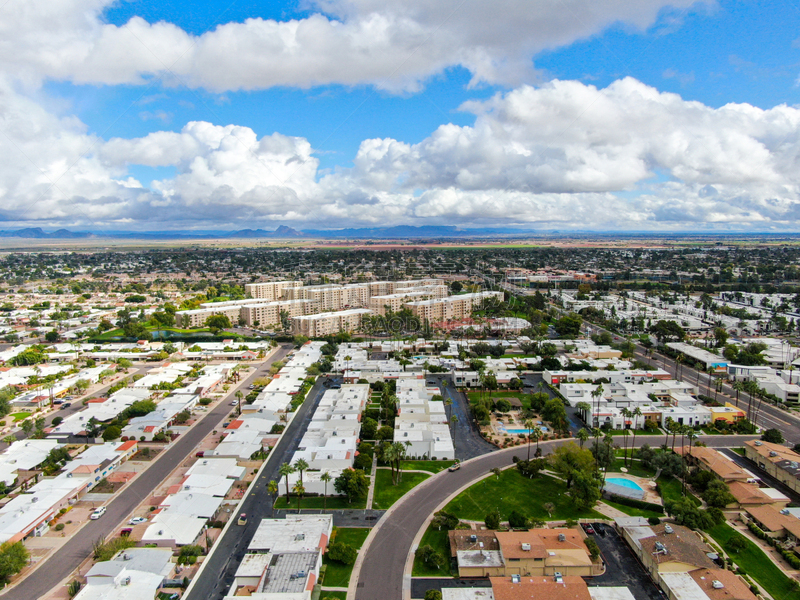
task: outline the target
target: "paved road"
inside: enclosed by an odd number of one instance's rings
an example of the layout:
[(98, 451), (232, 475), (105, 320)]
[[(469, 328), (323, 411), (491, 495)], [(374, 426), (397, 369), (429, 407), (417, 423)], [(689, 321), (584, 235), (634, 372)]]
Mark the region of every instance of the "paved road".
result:
[(497, 447), (485, 440), (482, 436), (478, 427), (470, 414), (468, 400), (465, 394), (448, 385), (444, 390), (444, 394), (453, 401), (449, 409), (451, 415), (457, 416), (458, 420), (453, 429), (455, 452), (456, 458), (463, 461), (495, 451)]
[[(513, 454), (521, 452), (519, 448), (509, 448), (475, 458), (463, 463), (460, 470), (452, 473), (445, 471), (428, 479), (398, 501), (373, 530), (373, 538), (365, 552), (365, 556), (358, 573), (354, 572), (352, 578), (356, 588), (355, 600), (402, 600), (404, 576), (403, 567), (411, 550), (414, 538), (433, 511), (457, 490), (486, 475), (493, 468), (510, 466)], [(742, 438), (735, 436), (701, 436), (701, 440), (714, 447), (737, 447), (742, 445)], [(542, 450), (546, 454), (558, 445), (570, 440), (542, 442)], [(637, 447), (648, 441), (637, 440)]]
[[(149, 468), (134, 479), (107, 504), (107, 512), (101, 519), (88, 522), (72, 539), (48, 558), (33, 574), (2, 594), (3, 599), (16, 600), (28, 600), (42, 597), (69, 575), (91, 554), (94, 541), (105, 538), (129, 517), (138, 504), (147, 498), (186, 457), (191, 455), (200, 442), (229, 414), (231, 408), (226, 397), (193, 427), (162, 452), (158, 459)], [(280, 360), (292, 349), (291, 345), (279, 349), (270, 362)], [(257, 369), (243, 384), (263, 375)], [(233, 394), (236, 388), (232, 388), (229, 397)]]
[(255, 484), (252, 492), (245, 499), (237, 510), (248, 515), (247, 524), (243, 526), (234, 525), (228, 528), (224, 535), (215, 542), (211, 555), (206, 558), (207, 564), (188, 590), (183, 600), (212, 600), (224, 597), (234, 579), (234, 575), (262, 519), (273, 517), (273, 498), (266, 493), (269, 480), (279, 480), (278, 469), (283, 462), (290, 462), (325, 390), (321, 377), (308, 393), (306, 399), (272, 451)]

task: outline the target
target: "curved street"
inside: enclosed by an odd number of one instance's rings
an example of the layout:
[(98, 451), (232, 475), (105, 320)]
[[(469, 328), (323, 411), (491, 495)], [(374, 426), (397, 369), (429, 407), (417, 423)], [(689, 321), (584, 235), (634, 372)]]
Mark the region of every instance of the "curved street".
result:
[[(517, 447), (498, 451), (471, 459), (463, 463), (461, 469), (455, 472), (444, 471), (426, 480), (396, 502), (375, 527), (362, 548), (363, 559), (356, 563), (351, 580), (349, 597), (355, 590), (355, 600), (403, 600), (404, 588), (409, 589), (410, 583), (401, 565), (405, 565), (413, 544), (414, 539), (434, 511), (462, 488), (476, 482), (487, 475), (492, 468), (501, 468), (509, 466), (515, 453), (520, 454), (525, 450)], [(718, 448), (737, 447), (757, 436), (702, 436), (699, 440)], [(540, 443), (544, 454), (549, 454), (556, 446), (573, 440), (566, 439)], [(650, 440), (637, 440), (637, 448)]]

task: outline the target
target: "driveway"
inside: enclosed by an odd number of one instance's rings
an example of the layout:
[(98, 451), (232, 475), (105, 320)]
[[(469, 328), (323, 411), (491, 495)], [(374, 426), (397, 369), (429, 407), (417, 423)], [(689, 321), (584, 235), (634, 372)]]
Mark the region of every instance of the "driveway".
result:
[(626, 586), (637, 600), (662, 600), (666, 597), (652, 581), (641, 564), (625, 542), (619, 536), (614, 528), (597, 522), (593, 526), (596, 531), (604, 530), (605, 536), (597, 534), (592, 536), (597, 543), (606, 566), (605, 574), (591, 578), (585, 578), (590, 587), (609, 587)]

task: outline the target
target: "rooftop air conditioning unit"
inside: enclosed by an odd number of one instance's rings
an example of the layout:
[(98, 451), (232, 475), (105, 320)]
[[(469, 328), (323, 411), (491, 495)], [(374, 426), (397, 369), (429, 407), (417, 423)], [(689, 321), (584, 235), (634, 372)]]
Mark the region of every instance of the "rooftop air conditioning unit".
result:
[(561, 533), (558, 536), (558, 541), (560, 542), (564, 542), (566, 541), (566, 537), (565, 534)]
[(669, 524), (665, 524), (664, 531), (666, 534), (670, 534), (674, 533), (674, 529)]
[(470, 536), (470, 542), (472, 543), (476, 543), (477, 541), (477, 535), (473, 534), (471, 535)]
[(530, 551), (531, 549), (531, 545), (528, 543), (522, 543), (521, 545), (521, 549), (524, 551)]
[(717, 580), (713, 580), (712, 583), (712, 587), (715, 589), (722, 589), (724, 588), (724, 584), (721, 581)]
[(517, 584), (521, 582), (521, 578), (520, 575), (516, 574), (515, 574), (513, 575), (512, 576), (512, 583), (517, 583)]

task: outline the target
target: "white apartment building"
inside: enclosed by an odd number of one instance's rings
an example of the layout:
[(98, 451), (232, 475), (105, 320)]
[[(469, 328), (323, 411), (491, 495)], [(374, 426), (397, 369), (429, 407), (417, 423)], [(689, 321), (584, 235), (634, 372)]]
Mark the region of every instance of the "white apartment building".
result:
[(446, 298), (448, 294), (448, 288), (445, 286), (421, 286), (396, 293), (387, 295), (373, 296), (369, 299), (369, 307), (375, 314), (386, 315), (387, 308), (392, 312), (399, 312), (407, 302)]
[(356, 332), (360, 330), (363, 316), (371, 314), (370, 309), (351, 309), (337, 312), (328, 312), (296, 317), (293, 318), (293, 334), (300, 334), (310, 337), (322, 337), (343, 331)]
[(408, 446), (406, 451), (409, 456), (436, 458), (440, 460), (454, 459), (455, 451), (450, 432), (447, 415), (443, 401), (434, 401), (430, 399), (440, 391), (437, 387), (428, 388), (424, 379), (405, 378), (397, 381), (396, 395), (398, 399), (397, 408), (398, 413), (395, 419), (394, 441)]
[(453, 296), (445, 298), (404, 303), (416, 317), (431, 322), (462, 319), (470, 316), (473, 310), (479, 306), (484, 300), (495, 299), (502, 302), (503, 292), (486, 291), (482, 292)]
[(285, 312), (291, 317), (313, 314), (318, 312), (320, 307), (318, 300), (304, 299), (298, 299), (296, 300), (282, 300), (259, 303), (249, 303), (241, 307), (241, 317), (248, 326), (253, 327), (263, 327), (280, 323), (280, 316), (281, 312)]
[(175, 312), (176, 327), (188, 328), (199, 327), (205, 324), (206, 320), (213, 315), (223, 315), (228, 317), (232, 324), (238, 323), (241, 310), (241, 306), (237, 305), (223, 305), (223, 303), (218, 303), (223, 306), (208, 307), (192, 310)]
[(272, 301), (284, 298), (284, 290), (292, 288), (303, 287), (303, 281), (274, 281), (272, 282), (253, 283), (245, 285), (245, 293), (251, 298)]

